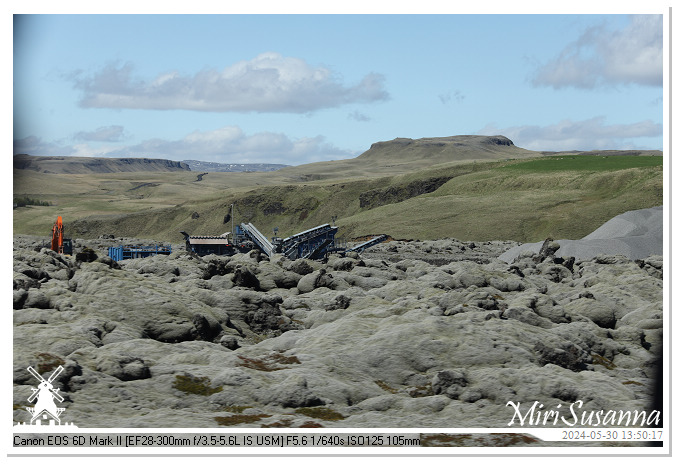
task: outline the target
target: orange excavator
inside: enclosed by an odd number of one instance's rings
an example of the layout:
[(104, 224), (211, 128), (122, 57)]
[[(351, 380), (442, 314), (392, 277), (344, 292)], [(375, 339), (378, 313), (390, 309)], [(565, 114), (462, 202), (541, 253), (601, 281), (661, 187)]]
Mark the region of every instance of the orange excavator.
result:
[(51, 249), (61, 254), (72, 254), (72, 243), (71, 239), (64, 239), (64, 230), (63, 221), (60, 215), (57, 220), (53, 226), (52, 235), (51, 245)]
[(51, 247), (52, 250), (62, 254), (64, 253), (64, 235), (64, 231), (62, 218), (60, 215), (57, 220), (53, 226), (52, 234)]

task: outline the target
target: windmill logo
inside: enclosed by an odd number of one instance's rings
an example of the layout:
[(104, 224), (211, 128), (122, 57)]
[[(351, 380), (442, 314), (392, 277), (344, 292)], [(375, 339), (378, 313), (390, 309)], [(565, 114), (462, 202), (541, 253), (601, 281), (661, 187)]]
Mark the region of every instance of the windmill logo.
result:
[[(60, 416), (66, 409), (58, 406), (55, 402), (56, 399), (60, 404), (64, 399), (59, 393), (59, 388), (54, 388), (52, 383), (64, 370), (63, 366), (59, 366), (49, 377), (47, 380), (32, 367), (30, 366), (26, 369), (40, 382), (37, 388), (30, 388), (33, 392), (28, 399), (29, 402), (37, 401), (34, 407), (26, 407), (26, 409), (32, 416), (30, 423), (31, 426), (40, 426), (45, 425), (56, 426), (66, 425), (73, 426), (73, 424), (62, 424)], [(17, 425), (28, 425), (26, 423)], [(42, 422), (47, 420), (47, 424)]]

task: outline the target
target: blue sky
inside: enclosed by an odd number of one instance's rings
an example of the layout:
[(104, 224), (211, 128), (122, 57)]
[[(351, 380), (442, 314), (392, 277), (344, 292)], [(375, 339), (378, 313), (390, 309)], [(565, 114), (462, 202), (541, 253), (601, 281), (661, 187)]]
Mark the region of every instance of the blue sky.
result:
[(506, 135), (518, 146), (534, 150), (663, 149), (663, 16), (646, 13), (666, 13), (663, 5), (639, 15), (617, 14), (532, 14), (268, 15), (211, 14), (207, 15), (15, 15), (13, 39), (14, 154), (168, 158), (175, 160), (196, 159), (229, 163), (270, 163), (297, 164), (355, 157), (377, 142), (401, 137), (418, 138), (469, 134)]

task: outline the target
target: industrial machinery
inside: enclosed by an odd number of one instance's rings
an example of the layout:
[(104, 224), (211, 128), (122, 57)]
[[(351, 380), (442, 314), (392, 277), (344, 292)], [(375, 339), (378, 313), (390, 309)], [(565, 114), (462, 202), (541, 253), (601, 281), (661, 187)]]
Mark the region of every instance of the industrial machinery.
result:
[(108, 256), (115, 261), (119, 261), (127, 259), (143, 258), (158, 255), (168, 255), (172, 253), (172, 249), (170, 245), (160, 245), (142, 246), (140, 245), (128, 246), (121, 245), (121, 246), (108, 248)]
[(186, 248), (187, 251), (191, 251), (201, 256), (210, 254), (223, 255), (234, 255), (237, 251), (229, 238), (230, 232), (217, 236), (191, 236), (182, 230), (180, 233), (185, 236)]
[(185, 238), (187, 251), (191, 251), (202, 257), (209, 254), (226, 255), (231, 255), (256, 249), (270, 257), (275, 254), (281, 254), (292, 260), (300, 258), (317, 260), (326, 258), (329, 253), (334, 252), (342, 254), (353, 251), (360, 252), (387, 239), (387, 235), (380, 235), (349, 249), (336, 246), (335, 236), (339, 227), (324, 224), (283, 239), (274, 236), (271, 241), (251, 223), (242, 223), (235, 227), (235, 233), (232, 241), (230, 232), (217, 236), (192, 236), (185, 232), (181, 232)]
[(71, 255), (72, 253), (72, 240), (64, 237), (64, 229), (62, 217), (58, 216), (57, 220), (53, 226), (52, 232), (51, 247), (52, 250), (58, 252), (56, 253)]

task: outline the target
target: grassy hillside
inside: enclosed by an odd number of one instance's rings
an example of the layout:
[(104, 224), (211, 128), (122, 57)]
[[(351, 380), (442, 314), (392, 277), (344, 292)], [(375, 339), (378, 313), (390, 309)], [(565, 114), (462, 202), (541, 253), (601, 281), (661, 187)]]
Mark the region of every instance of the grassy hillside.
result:
[(50, 235), (52, 225), (58, 215), (63, 216), (67, 227), (75, 221), (86, 217), (103, 215), (116, 220), (118, 216), (138, 212), (158, 211), (187, 203), (218, 200), (225, 197), (226, 193), (235, 194), (246, 192), (263, 185), (279, 184), (284, 181), (273, 173), (208, 173), (199, 183), (197, 173), (187, 171), (181, 172), (145, 172), (102, 174), (57, 174), (41, 173), (30, 170), (14, 170), (14, 197), (28, 197), (38, 200), (47, 201), (54, 206), (48, 208), (36, 207), (19, 208), (14, 211), (14, 234)]
[(595, 157), (564, 157), (548, 159), (461, 163), (450, 163), (395, 176), (372, 177), (346, 181), (320, 181), (243, 187), (242, 181), (231, 182), (220, 173), (212, 173), (201, 182), (179, 173), (138, 176), (135, 180), (88, 177), (91, 190), (97, 185), (106, 193), (82, 195), (83, 185), (75, 182), (70, 193), (58, 198), (60, 206), (19, 208), (14, 215), (14, 233), (48, 235), (57, 214), (64, 216), (68, 234), (74, 237), (95, 237), (102, 234), (144, 237), (179, 243), (181, 229), (193, 234), (218, 234), (230, 230), (230, 223), (224, 222), (231, 203), (235, 203), (235, 221), (252, 222), (268, 236), (276, 226), (281, 236), (287, 236), (320, 224), (329, 223), (336, 215), (341, 237), (349, 238), (382, 232), (403, 239), (432, 239), (452, 237), (464, 240), (510, 239), (525, 242), (542, 240), (547, 237), (576, 239), (588, 234), (612, 217), (624, 211), (662, 205), (662, 157), (618, 157), (614, 159)]
[[(606, 171), (584, 170), (542, 171), (542, 165), (535, 169), (519, 169), (521, 165), (498, 167), (452, 179), (434, 192), (398, 203), (359, 213), (340, 222), (350, 234), (361, 235), (371, 232), (384, 232), (396, 237), (426, 239), (453, 237), (463, 240), (481, 240), (504, 239), (528, 242), (543, 240), (548, 237), (578, 239), (590, 233), (609, 219), (626, 211), (662, 205), (662, 166), (637, 167)], [(375, 224), (385, 225), (379, 230), (375, 230)]]
[(335, 220), (341, 236), (348, 239), (381, 232), (402, 239), (432, 239), (452, 237), (464, 240), (508, 239), (525, 242), (542, 240), (547, 237), (576, 239), (587, 235), (609, 219), (625, 211), (663, 205), (663, 158), (648, 152), (611, 151), (579, 154), (572, 152), (542, 154), (518, 148), (506, 137), (459, 136), (433, 139), (400, 139), (377, 143), (358, 158), (290, 167), (273, 172), (232, 173), (148, 172), (69, 174), (45, 173), (27, 169), (14, 169), (14, 197), (30, 197), (35, 205), (45, 201), (52, 206), (28, 206), (14, 209), (13, 233), (48, 236), (57, 216), (63, 216), (68, 236), (90, 238), (105, 234), (181, 242), (180, 229), (193, 234), (220, 234), (232, 228), (225, 218), (235, 204), (235, 222), (252, 222), (268, 236), (276, 226), (283, 237)]

